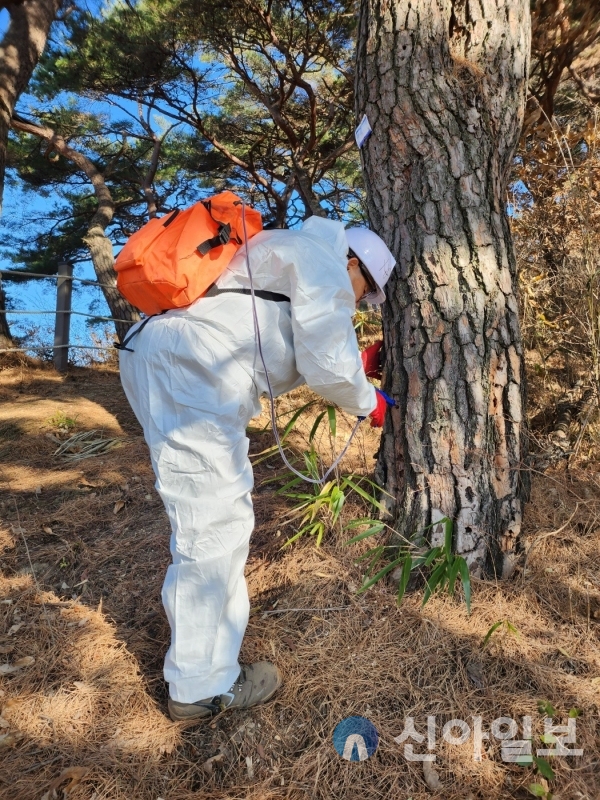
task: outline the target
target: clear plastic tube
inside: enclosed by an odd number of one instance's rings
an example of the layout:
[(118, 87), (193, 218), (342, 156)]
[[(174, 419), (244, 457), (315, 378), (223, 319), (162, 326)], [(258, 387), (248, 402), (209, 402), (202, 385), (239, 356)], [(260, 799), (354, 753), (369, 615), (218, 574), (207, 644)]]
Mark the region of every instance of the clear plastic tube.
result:
[(329, 476), (333, 472), (344, 457), (360, 425), (364, 418), (358, 417), (349, 438), (341, 452), (320, 480), (311, 478), (298, 471), (291, 465), (286, 456), (279, 435), (276, 419), (275, 402), (268, 371), (263, 353), (258, 317), (256, 307), (252, 272), (250, 262), (245, 214), (246, 203), (242, 200), (242, 218), (245, 246), (246, 263), (249, 279), (253, 313), (253, 321), (258, 351), (265, 373), (270, 401), (271, 422), (274, 436), (283, 461), (290, 471), (307, 483), (319, 485), (323, 485)]

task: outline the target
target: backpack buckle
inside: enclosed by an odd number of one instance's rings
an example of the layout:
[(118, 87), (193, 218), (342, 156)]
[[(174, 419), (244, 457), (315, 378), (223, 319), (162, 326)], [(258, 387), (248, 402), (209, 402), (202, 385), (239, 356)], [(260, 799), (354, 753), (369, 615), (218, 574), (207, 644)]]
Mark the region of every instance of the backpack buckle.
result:
[(201, 256), (205, 256), (211, 249), (227, 244), (231, 238), (231, 226), (228, 222), (227, 224), (221, 224), (218, 231), (217, 235), (199, 244), (196, 249), (199, 252)]

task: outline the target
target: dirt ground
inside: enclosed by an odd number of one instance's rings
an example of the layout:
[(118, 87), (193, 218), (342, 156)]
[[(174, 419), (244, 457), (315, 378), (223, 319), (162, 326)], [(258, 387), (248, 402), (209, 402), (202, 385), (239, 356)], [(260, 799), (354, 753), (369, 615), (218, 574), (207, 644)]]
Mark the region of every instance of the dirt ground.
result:
[[(276, 494), (271, 478), (283, 472), (277, 456), (256, 467), (255, 511), (257, 520), (247, 572), (252, 608), (242, 660), (273, 659), (283, 671), (286, 685), (269, 705), (255, 710), (223, 714), (211, 723), (185, 728), (168, 720), (162, 662), (170, 634), (160, 602), (160, 587), (168, 561), (168, 524), (159, 500), (141, 432), (120, 389), (117, 371), (109, 367), (75, 368), (62, 377), (48, 367), (23, 364), (0, 369), (0, 452), (2, 491), (0, 510), (0, 793), (1, 800), (39, 800), (65, 796), (73, 800), (141, 800), (325, 798), (379, 798), (456, 800), (530, 797), (529, 784), (547, 785), (533, 767), (503, 761), (500, 739), (490, 733), (493, 721), (505, 716), (518, 721), (517, 739), (523, 739), (522, 717), (532, 717), (533, 750), (543, 748), (544, 714), (538, 703), (551, 703), (554, 724), (566, 725), (570, 709), (581, 755), (547, 759), (557, 775), (548, 788), (563, 800), (600, 798), (598, 711), (600, 704), (600, 464), (591, 439), (579, 464), (535, 477), (526, 520), (525, 557), (508, 583), (474, 582), (471, 615), (460, 598), (435, 597), (421, 610), (419, 593), (409, 595), (399, 609), (389, 583), (357, 596), (362, 576), (357, 550), (343, 545), (349, 534), (339, 530), (327, 536), (319, 550), (310, 538), (283, 550), (281, 545), (294, 529), (285, 516), (291, 502)], [(369, 718), (379, 733), (379, 747), (367, 761), (351, 762), (341, 759), (332, 744), (332, 732), (341, 719), (357, 715)], [(419, 735), (427, 734), (427, 717), (435, 718), (435, 773), (405, 757), (405, 744), (396, 742), (410, 716)], [(86, 430), (101, 430), (103, 439), (118, 438), (117, 447), (77, 462), (55, 453), (62, 441)], [(366, 428), (344, 465), (344, 471), (370, 472), (378, 434)], [(251, 433), (251, 450), (256, 454), (273, 443), (269, 431)], [(369, 510), (351, 498), (344, 510), (344, 522), (364, 516)], [(470, 736), (459, 745), (460, 728), (441, 734), (450, 719), (465, 720)], [(278, 406), (288, 412), (307, 400), (301, 389)], [(413, 742), (415, 757), (427, 752), (427, 739)], [(299, 429), (306, 434), (317, 412), (316, 406)], [(479, 724), (482, 734), (479, 760), (473, 732)], [(485, 635), (496, 622), (503, 622), (483, 646)]]

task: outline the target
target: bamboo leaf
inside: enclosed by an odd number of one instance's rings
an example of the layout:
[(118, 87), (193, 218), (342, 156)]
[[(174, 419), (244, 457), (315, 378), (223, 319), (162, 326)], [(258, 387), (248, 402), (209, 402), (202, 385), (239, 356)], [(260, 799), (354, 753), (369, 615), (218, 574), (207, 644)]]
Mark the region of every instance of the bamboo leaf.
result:
[(317, 416), (309, 435), (309, 442), (312, 442), (315, 436), (319, 426), (326, 412), (324, 411)]
[(334, 406), (327, 405), (327, 413), (329, 422), (329, 426), (332, 437), (336, 438), (337, 423), (336, 418), (336, 410)]
[(347, 477), (343, 481), (352, 488), (355, 492), (368, 501), (374, 506), (380, 510), (385, 512), (385, 509), (383, 505), (359, 486)]
[(294, 414), (290, 420), (287, 424), (281, 437), (281, 441), (282, 443), (291, 431), (295, 424), (298, 419), (303, 412), (305, 410), (316, 402), (316, 400), (311, 400), (299, 408)]
[(381, 548), (375, 548), (375, 553), (368, 566), (366, 570), (365, 575), (363, 579), (363, 584), (369, 576), (372, 576), (375, 569), (377, 565), (381, 560), (385, 551)]
[(482, 649), (485, 648), (491, 637), (498, 628), (503, 625), (504, 621), (501, 620), (494, 623), (487, 632), (481, 645)]
[(317, 548), (321, 546), (322, 539), (325, 531), (325, 527), (323, 523), (319, 523), (320, 525), (320, 530), (317, 536), (316, 544)]
[(302, 492), (284, 492), (278, 491), (277, 493), (289, 498), (294, 499), (300, 500), (311, 501), (314, 499), (314, 495)]
[(300, 531), (286, 541), (282, 546), (282, 548), (284, 548), (290, 545), (300, 538), (303, 535), (303, 531)]
[(452, 557), (453, 522), (446, 516), (442, 521), (445, 527), (444, 551), (447, 557)]
[(537, 783), (533, 783), (528, 785), (528, 790), (533, 796), (545, 798), (546, 794), (546, 790), (541, 784)]
[(412, 566), (412, 558), (408, 554), (405, 558), (400, 579), (397, 598), (397, 604), (400, 605), (406, 590), (407, 585), (410, 577)]
[(344, 492), (337, 487), (334, 487), (332, 494), (332, 500), (331, 509), (333, 513), (332, 519), (332, 523), (334, 526), (338, 519), (344, 505), (345, 500), (345, 496)]
[(308, 475), (314, 479), (319, 479), (318, 470), (316, 460), (316, 454), (313, 450), (309, 453), (303, 453), (303, 457)]
[(260, 456), (266, 456), (272, 454), (278, 450), (277, 443), (276, 445), (271, 446), (260, 452), (255, 454), (250, 454), (249, 457), (251, 459), (256, 458)]
[(287, 512), (282, 516), (285, 518), (290, 518), (290, 520), (300, 515), (305, 508), (309, 506), (309, 503), (302, 503), (302, 504), (294, 508)]
[(365, 583), (361, 587), (358, 591), (358, 594), (362, 594), (397, 566), (401, 563), (402, 559), (395, 559), (387, 565)]
[[(290, 488), (302, 482), (302, 478), (296, 477), (289, 481), (283, 486), (276, 490), (276, 493), (280, 494), (285, 492)], [(267, 483), (273, 482), (278, 480), (278, 478), (274, 478), (262, 482)]]
[(321, 496), (325, 497), (335, 486), (335, 480), (330, 480), (322, 487), (320, 491), (318, 496), (321, 497)]
[(378, 534), (382, 532), (385, 528), (385, 524), (376, 524), (359, 534), (353, 537), (349, 540), (344, 543), (345, 545), (349, 545)]
[(385, 548), (382, 546), (377, 546), (370, 549), (360, 556), (357, 557), (354, 561), (354, 563), (358, 564), (363, 561), (371, 557), (375, 553), (383, 553)]
[(282, 496), (292, 499), (297, 500), (304, 500), (301, 506), (296, 507), (285, 514), (284, 516), (286, 516), (300, 509), (299, 508), (310, 504), (315, 497), (312, 495), (308, 495), (297, 493), (286, 492)]
[(448, 566), (446, 561), (442, 561), (435, 569), (427, 581), (422, 604), (422, 608), (427, 603), (433, 593), (439, 585), (443, 584), (444, 577)]
[(307, 533), (312, 536), (316, 534), (319, 530), (322, 524), (323, 523), (317, 522), (315, 523), (311, 522), (302, 528), (302, 534)]
[(463, 557), (457, 556), (456, 558), (459, 562), (459, 570), (463, 586), (466, 604), (468, 613), (471, 611), (471, 586), (469, 569), (467, 563)]
[(442, 550), (438, 547), (434, 547), (425, 554), (423, 564), (425, 567), (429, 567), (433, 562), (436, 559), (441, 555)]
[[(394, 495), (390, 494), (376, 483), (370, 479), (365, 476), (360, 475), (357, 482), (365, 482), (372, 486), (376, 491), (386, 495), (394, 500)], [(347, 477), (349, 477), (355, 481), (355, 475), (351, 475)]]
[(318, 497), (316, 501), (312, 505), (312, 519), (314, 520), (319, 510), (325, 505), (331, 506), (331, 496), (326, 496), (324, 497)]
[(345, 530), (354, 528), (359, 527), (365, 524), (369, 524), (377, 522), (371, 518), (362, 518), (360, 519), (353, 520), (344, 526), (343, 529)]
[(451, 563), (448, 573), (448, 592), (452, 597), (454, 594), (455, 582), (459, 572), (460, 564), (459, 560), (456, 558), (454, 558)]

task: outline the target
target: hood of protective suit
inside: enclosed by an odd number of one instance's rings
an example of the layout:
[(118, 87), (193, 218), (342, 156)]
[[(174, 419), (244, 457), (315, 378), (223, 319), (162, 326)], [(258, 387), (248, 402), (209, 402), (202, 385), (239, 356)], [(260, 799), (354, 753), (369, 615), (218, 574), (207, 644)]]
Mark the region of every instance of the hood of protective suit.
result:
[(341, 222), (320, 217), (313, 216), (304, 222), (301, 228), (302, 233), (321, 238), (326, 241), (332, 249), (344, 262), (346, 268), (347, 260), (348, 245), (345, 228)]

